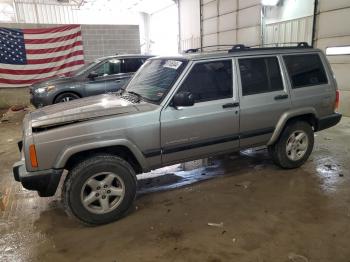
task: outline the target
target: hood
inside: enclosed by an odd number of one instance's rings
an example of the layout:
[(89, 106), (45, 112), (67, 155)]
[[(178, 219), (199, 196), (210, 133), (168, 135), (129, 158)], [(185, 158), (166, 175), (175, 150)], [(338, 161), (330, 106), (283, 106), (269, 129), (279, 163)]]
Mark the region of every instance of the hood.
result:
[(76, 80), (72, 77), (61, 76), (57, 76), (49, 79), (36, 82), (29, 88), (34, 89), (35, 89), (40, 87), (52, 85), (58, 85), (67, 83), (75, 81)]
[(110, 94), (106, 94), (104, 95), (94, 96), (75, 100), (68, 102), (55, 104), (41, 108), (30, 113), (31, 122), (32, 128), (44, 128), (68, 124), (69, 123), (79, 122), (103, 116), (116, 115), (130, 113), (138, 111), (137, 107), (132, 103), (118, 96)]

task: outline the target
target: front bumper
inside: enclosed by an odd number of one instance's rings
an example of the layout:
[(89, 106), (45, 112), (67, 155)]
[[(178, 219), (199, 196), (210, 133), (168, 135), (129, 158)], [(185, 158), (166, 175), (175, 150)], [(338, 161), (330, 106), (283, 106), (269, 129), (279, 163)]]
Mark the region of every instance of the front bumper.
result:
[(43, 95), (37, 94), (31, 94), (30, 97), (30, 102), (35, 108), (39, 108), (44, 106), (52, 104), (51, 97), (47, 96), (47, 94), (41, 94)]
[(342, 114), (338, 113), (335, 113), (328, 116), (321, 118), (318, 119), (317, 127), (317, 131), (320, 131), (331, 127), (334, 126), (339, 123), (342, 117)]
[(38, 191), (39, 196), (44, 197), (48, 197), (54, 195), (56, 191), (61, 177), (64, 169), (53, 169), (30, 172), (27, 171), (25, 165), (24, 160), (16, 162), (13, 166), (13, 173), (15, 180), (22, 183), (23, 187), (29, 190), (34, 190)]

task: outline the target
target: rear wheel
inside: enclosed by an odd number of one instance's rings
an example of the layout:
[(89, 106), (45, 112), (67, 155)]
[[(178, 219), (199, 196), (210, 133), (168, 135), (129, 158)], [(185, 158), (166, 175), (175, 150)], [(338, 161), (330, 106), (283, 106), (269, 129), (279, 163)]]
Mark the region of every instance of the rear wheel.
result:
[(136, 194), (136, 176), (131, 166), (124, 160), (118, 157), (111, 155), (98, 155), (84, 161), (72, 169), (68, 175), (64, 184), (63, 193), (63, 200), (67, 213), (84, 223), (93, 225), (104, 224), (117, 220), (122, 217), (132, 204)]
[(74, 100), (80, 98), (77, 94), (73, 93), (68, 92), (70, 93), (65, 93), (58, 95), (55, 99), (54, 103), (57, 103), (68, 102), (72, 100)]
[(275, 164), (279, 165), (280, 167), (288, 169), (295, 168), (299, 167), (306, 162), (312, 151), (314, 143), (314, 136), (312, 128), (307, 122), (299, 121), (291, 123), (285, 128), (277, 142), (273, 145), (268, 148), (271, 156)]

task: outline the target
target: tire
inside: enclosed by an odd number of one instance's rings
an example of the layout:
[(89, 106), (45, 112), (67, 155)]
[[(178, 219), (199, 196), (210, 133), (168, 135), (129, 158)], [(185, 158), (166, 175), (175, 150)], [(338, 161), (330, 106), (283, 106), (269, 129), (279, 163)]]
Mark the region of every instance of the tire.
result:
[(106, 224), (117, 220), (123, 217), (132, 204), (135, 198), (137, 186), (137, 182), (135, 172), (128, 162), (114, 155), (98, 155), (85, 160), (74, 167), (68, 174), (63, 186), (62, 198), (65, 209), (68, 215), (77, 219), (81, 222), (88, 225), (97, 225)]
[(298, 168), (306, 162), (311, 153), (313, 149), (314, 143), (314, 134), (311, 125), (306, 122), (302, 121), (296, 121), (288, 124), (283, 131), (278, 140), (274, 145), (268, 147), (268, 150), (275, 164), (283, 168), (288, 169)]
[(54, 104), (58, 103), (67, 102), (72, 100), (79, 99), (80, 97), (80, 96), (74, 93), (68, 92), (67, 93), (63, 93), (57, 96), (54, 101)]

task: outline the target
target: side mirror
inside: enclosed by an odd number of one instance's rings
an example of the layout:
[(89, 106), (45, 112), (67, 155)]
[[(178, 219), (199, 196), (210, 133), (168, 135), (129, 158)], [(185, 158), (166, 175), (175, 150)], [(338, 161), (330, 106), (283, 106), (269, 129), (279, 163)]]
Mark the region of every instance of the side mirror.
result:
[(94, 71), (93, 71), (89, 73), (88, 77), (90, 80), (94, 80), (97, 76), (98, 78), (98, 74)]
[(195, 102), (192, 93), (188, 92), (180, 92), (176, 94), (175, 94), (172, 101), (172, 105), (176, 108), (177, 107), (184, 107), (193, 106)]

